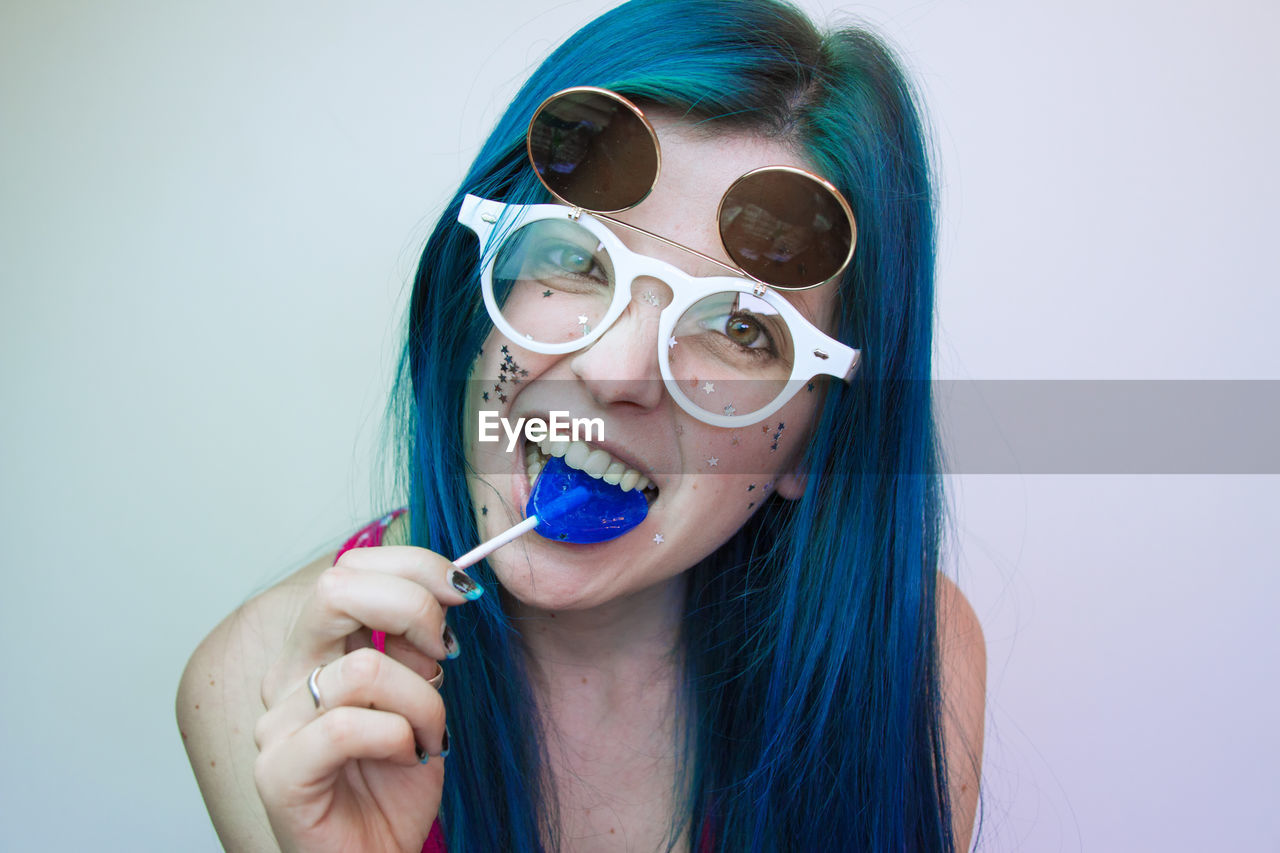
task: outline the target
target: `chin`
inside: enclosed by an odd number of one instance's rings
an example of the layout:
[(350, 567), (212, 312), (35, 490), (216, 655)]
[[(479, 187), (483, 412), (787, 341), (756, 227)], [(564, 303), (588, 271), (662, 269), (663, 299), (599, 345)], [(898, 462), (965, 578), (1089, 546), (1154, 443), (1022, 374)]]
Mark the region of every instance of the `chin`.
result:
[(602, 598), (600, 569), (577, 569), (561, 561), (525, 561), (518, 558), (501, 560), (494, 569), (503, 591), (510, 601), (523, 608), (542, 611), (568, 611), (588, 609), (608, 600), (607, 592)]

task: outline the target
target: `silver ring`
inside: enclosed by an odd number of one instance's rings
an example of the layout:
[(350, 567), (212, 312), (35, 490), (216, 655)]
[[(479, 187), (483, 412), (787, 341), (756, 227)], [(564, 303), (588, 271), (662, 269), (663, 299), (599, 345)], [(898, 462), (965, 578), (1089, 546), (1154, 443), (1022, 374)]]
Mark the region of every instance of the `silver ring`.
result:
[(443, 684), (445, 674), (443, 668), (440, 664), (437, 664), (438, 668), (438, 672), (426, 681), (436, 690), (440, 690)]
[(321, 664), (312, 671), (307, 681), (307, 687), (313, 699), (316, 709), (323, 710), (323, 706), (318, 683), (318, 677), (325, 664)]

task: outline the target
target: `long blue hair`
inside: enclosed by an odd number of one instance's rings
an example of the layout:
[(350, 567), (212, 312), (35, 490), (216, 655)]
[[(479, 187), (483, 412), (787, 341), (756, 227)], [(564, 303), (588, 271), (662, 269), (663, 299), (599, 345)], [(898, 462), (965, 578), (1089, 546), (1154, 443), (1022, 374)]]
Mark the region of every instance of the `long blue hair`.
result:
[[(929, 390), (935, 237), (934, 202), (925, 134), (912, 90), (892, 55), (877, 38), (857, 28), (821, 33), (795, 7), (773, 0), (631, 0), (584, 27), (544, 61), (502, 116), (427, 242), (415, 280), (394, 418), (409, 494), (413, 542), (444, 554), (462, 553), (476, 544), (477, 532), (465, 478), (465, 378), (491, 326), (480, 299), (476, 239), (455, 220), (464, 194), (522, 203), (545, 200), (523, 155), (524, 132), (533, 110), (548, 95), (573, 85), (596, 85), (675, 110), (711, 128), (746, 129), (799, 143), (817, 170), (848, 197), (859, 225), (856, 255), (838, 290), (837, 337), (864, 352), (859, 374), (851, 384), (832, 383), (805, 459), (807, 489), (795, 502), (773, 497), (728, 543), (692, 569), (683, 630), (685, 748), (681, 757), (680, 802), (669, 837), (711, 838), (717, 850), (953, 850), (941, 720), (935, 608), (942, 502)], [(445, 698), (454, 749), (449, 757), (440, 816), (452, 851), (530, 851), (556, 847), (558, 823), (519, 635), (493, 594), (448, 614), (466, 652), (449, 669)], [(488, 587), (498, 587), (487, 565), (472, 570)]]

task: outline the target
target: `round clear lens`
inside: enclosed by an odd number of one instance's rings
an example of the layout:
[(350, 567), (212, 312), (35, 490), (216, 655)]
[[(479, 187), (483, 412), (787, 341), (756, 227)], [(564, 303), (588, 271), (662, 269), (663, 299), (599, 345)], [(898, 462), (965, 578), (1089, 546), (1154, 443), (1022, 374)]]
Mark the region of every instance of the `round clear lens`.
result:
[(767, 167), (749, 173), (736, 181), (722, 199), (719, 215), (719, 227), (724, 248), (734, 262), (754, 278), (776, 287), (794, 289), (810, 287), (824, 282), (843, 271), (851, 258), (856, 235), (852, 213), (834, 187), (807, 173), (786, 167)]
[(692, 305), (677, 320), (671, 338), (667, 341), (669, 366), (678, 392), (696, 407), (712, 414), (726, 416), (747, 416), (766, 407), (786, 391), (794, 363), (794, 342), (784, 317), (766, 301), (749, 293), (723, 292), (705, 297)]
[(594, 89), (571, 89), (553, 96), (542, 105), (531, 120), (527, 141), (529, 158), (539, 179), (554, 196), (571, 205), (598, 212), (617, 212), (637, 205), (647, 196), (657, 179), (659, 168), (657, 135), (636, 107), (616, 94)]
[(522, 339), (547, 344), (560, 344), (582, 338), (598, 327), (612, 303), (615, 284), (614, 268), (607, 251), (598, 238), (580, 224), (567, 220), (541, 220), (521, 227), (508, 236), (495, 256), (493, 275), (494, 297), (503, 318)]

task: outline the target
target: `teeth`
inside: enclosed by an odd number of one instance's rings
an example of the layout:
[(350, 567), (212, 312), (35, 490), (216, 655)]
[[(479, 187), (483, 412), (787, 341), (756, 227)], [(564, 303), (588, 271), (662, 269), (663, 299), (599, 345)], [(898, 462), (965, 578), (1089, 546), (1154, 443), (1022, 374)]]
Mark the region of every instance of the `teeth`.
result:
[(545, 440), (535, 445), (527, 444), (525, 454), (526, 470), (531, 483), (535, 481), (544, 466), (546, 458), (554, 456), (563, 457), (566, 465), (582, 471), (592, 477), (618, 486), (624, 491), (636, 490), (641, 491), (652, 486), (652, 482), (638, 471), (613, 458), (607, 451), (591, 447), (582, 442), (570, 442)]
[(582, 468), (584, 472), (595, 478), (601, 479), (613, 462), (611, 455), (604, 451), (599, 449), (591, 451)]
[(584, 469), (588, 458), (591, 454), (591, 449), (585, 444), (581, 442), (571, 442), (569, 446), (568, 450), (564, 456), (564, 462), (569, 467), (580, 470)]

